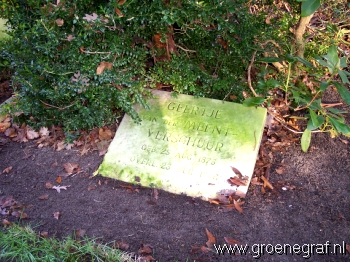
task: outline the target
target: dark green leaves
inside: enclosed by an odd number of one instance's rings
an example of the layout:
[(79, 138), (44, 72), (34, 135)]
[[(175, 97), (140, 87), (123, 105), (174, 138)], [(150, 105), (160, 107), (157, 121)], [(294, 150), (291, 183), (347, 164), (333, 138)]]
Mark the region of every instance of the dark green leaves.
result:
[(310, 145), (311, 139), (311, 131), (309, 129), (305, 129), (305, 130), (302, 135), (301, 140), (301, 147), (303, 152), (307, 152), (308, 149)]
[(329, 117), (330, 123), (334, 126), (337, 131), (345, 135), (350, 135), (350, 127), (344, 123), (343, 123), (336, 119), (331, 117)]
[(348, 89), (343, 85), (337, 82), (332, 82), (332, 83), (336, 88), (342, 99), (348, 104), (350, 104), (350, 93)]
[(306, 17), (314, 13), (320, 6), (320, 0), (304, 0), (301, 5), (301, 15), (302, 17)]
[(248, 107), (251, 106), (256, 106), (262, 104), (265, 100), (265, 98), (261, 97), (252, 97), (248, 98), (243, 101), (243, 105), (248, 106)]

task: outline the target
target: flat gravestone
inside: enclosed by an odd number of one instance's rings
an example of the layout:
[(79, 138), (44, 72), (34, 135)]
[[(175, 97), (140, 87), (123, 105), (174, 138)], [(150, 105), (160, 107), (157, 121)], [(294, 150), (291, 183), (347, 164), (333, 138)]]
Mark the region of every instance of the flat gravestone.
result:
[[(96, 173), (126, 182), (140, 184), (147, 187), (153, 187), (178, 194), (182, 193), (194, 197), (200, 197), (205, 200), (216, 198), (218, 194), (236, 191), (237, 195), (245, 197), (254, 168), (266, 117), (266, 109), (262, 108), (248, 107), (239, 104), (204, 98), (197, 98), (187, 95), (179, 95), (175, 99), (169, 92), (153, 90), (153, 94), (157, 97), (148, 101), (152, 109), (147, 110), (139, 106), (134, 107), (142, 120), (141, 124), (135, 123), (129, 116), (125, 115), (107, 152), (102, 163)], [(240, 174), (247, 180), (247, 186), (233, 186), (227, 180), (237, 175), (233, 172)]]

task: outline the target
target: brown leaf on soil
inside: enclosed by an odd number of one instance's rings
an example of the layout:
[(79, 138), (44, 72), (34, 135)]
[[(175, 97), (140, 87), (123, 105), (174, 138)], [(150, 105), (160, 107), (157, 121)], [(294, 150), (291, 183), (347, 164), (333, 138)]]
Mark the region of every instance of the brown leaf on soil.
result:
[(99, 156), (103, 156), (105, 153), (106, 155), (106, 153), (108, 149), (110, 144), (111, 143), (106, 140), (103, 140), (101, 141), (97, 143), (96, 142), (96, 146), (99, 152)]
[(48, 232), (47, 231), (44, 231), (40, 232), (39, 236), (43, 238), (47, 238), (46, 239), (50, 236), (48, 236)]
[(96, 188), (96, 186), (95, 185), (91, 185), (89, 186), (88, 187), (88, 191), (95, 190)]
[(59, 141), (58, 143), (57, 141), (56, 147), (57, 145), (56, 151), (60, 151), (64, 149), (65, 149), (65, 141)]
[(234, 206), (239, 213), (243, 213), (243, 210), (240, 205), (242, 204), (240, 203), (239, 203), (235, 200), (233, 200)]
[(235, 244), (239, 245), (242, 244), (240, 242), (234, 239), (228, 237), (224, 237), (225, 240), (227, 244), (232, 245), (237, 245)]
[(17, 132), (17, 136), (13, 138), (13, 141), (19, 142), (23, 143), (22, 142), (26, 143), (24, 142), (28, 142), (28, 141), (26, 137), (26, 133), (25, 130), (21, 129), (18, 129)]
[(29, 129), (27, 129), (27, 133), (26, 135), (29, 140), (31, 140), (39, 137), (39, 133), (33, 130)]
[(346, 244), (346, 249), (349, 254), (350, 252), (350, 245)]
[(206, 227), (206, 234), (208, 238), (208, 241), (206, 243), (207, 247), (212, 248), (213, 248), (214, 244), (216, 243), (216, 239), (215, 238)]
[(99, 75), (103, 73), (105, 69), (109, 69), (109, 70), (113, 68), (113, 64), (109, 62), (100, 62), (100, 63), (96, 70), (96, 74)]
[(61, 215), (60, 212), (55, 212), (52, 214), (54, 218), (58, 220)]
[(80, 238), (84, 236), (86, 232), (86, 230), (82, 229), (75, 231), (75, 236), (78, 238)]
[(65, 170), (69, 176), (70, 174), (71, 176), (71, 174), (79, 172), (80, 170), (79, 164), (73, 163), (68, 163), (70, 162), (66, 163), (63, 165)]
[(38, 198), (41, 200), (47, 200), (49, 198), (49, 194), (46, 194), (41, 196)]
[(41, 137), (45, 136), (49, 136), (50, 132), (47, 127), (41, 127), (39, 131), (40, 136), (43, 136)]
[[(10, 127), (6, 129), (4, 133), (5, 135), (6, 136), (11, 138), (16, 136), (17, 134), (16, 130), (14, 129), (16, 128)], [(1, 129), (1, 124), (3, 123), (0, 123), (0, 132), (2, 132)]]
[(152, 196), (154, 199), (158, 199), (158, 190), (155, 188), (153, 188), (152, 192)]
[(4, 173), (8, 173), (12, 170), (12, 166), (10, 166), (6, 168), (1, 172)]
[(209, 250), (208, 247), (202, 246), (201, 245), (200, 250), (206, 253), (210, 251)]
[(24, 219), (29, 218), (27, 214), (23, 212), (15, 211), (14, 211), (10, 214), (13, 216), (17, 218)]
[(2, 222), (3, 225), (6, 226), (10, 226), (13, 224), (6, 219), (3, 219)]
[(254, 185), (259, 185), (260, 186), (264, 184), (260, 182), (258, 182), (258, 177), (255, 177), (251, 179), (250, 183)]
[(56, 178), (56, 181), (59, 185), (62, 181), (62, 178), (63, 177), (59, 176)]
[(112, 138), (114, 134), (112, 131), (106, 128), (100, 128), (99, 131), (99, 139), (102, 140), (108, 140), (112, 139)]
[(47, 189), (51, 189), (53, 186), (50, 182), (46, 182), (45, 186)]
[(232, 171), (240, 178), (244, 177), (243, 176), (241, 172), (236, 168), (231, 166)]
[(221, 203), (216, 199), (212, 199), (210, 198), (208, 199), (209, 203), (214, 204), (220, 205), (219, 204)]
[(268, 187), (273, 190), (274, 189), (270, 182), (262, 175), (261, 178), (262, 179), (264, 183), (263, 187)]
[(0, 123), (0, 132), (3, 133), (11, 126), (11, 123), (5, 122), (7, 123)]
[(56, 161), (50, 166), (55, 167), (58, 165), (58, 162)]
[(151, 245), (147, 244), (141, 243), (141, 247), (138, 251), (138, 254), (144, 256), (152, 254), (153, 250), (152, 252), (153, 247)]
[(119, 249), (123, 251), (127, 251), (129, 249), (130, 245), (126, 242), (122, 240), (114, 244), (114, 248), (115, 248)]
[(64, 20), (60, 18), (57, 18), (59, 19), (55, 19), (57, 20), (55, 21), (58, 27), (62, 27), (64, 23)]

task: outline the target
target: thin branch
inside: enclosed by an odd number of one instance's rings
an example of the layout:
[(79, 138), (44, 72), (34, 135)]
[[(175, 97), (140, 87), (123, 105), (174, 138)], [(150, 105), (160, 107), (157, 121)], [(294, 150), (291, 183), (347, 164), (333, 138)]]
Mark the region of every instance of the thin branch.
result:
[(113, 52), (93, 52), (82, 50), (84, 53), (91, 54), (108, 54), (108, 55), (112, 53)]
[(39, 100), (40, 102), (44, 104), (44, 105), (49, 107), (58, 109), (59, 110), (64, 110), (74, 105), (78, 100), (75, 101), (71, 104), (62, 108), (63, 107), (59, 107), (52, 105), (51, 105), (42, 101), (43, 100)]
[(255, 50), (252, 57), (251, 61), (249, 65), (247, 75), (248, 73), (248, 85), (250, 89), (256, 98), (258, 96), (253, 87), (252, 88), (251, 77), (251, 71), (255, 58), (257, 51)]
[(189, 50), (184, 48), (180, 46), (175, 44), (175, 46), (186, 52), (192, 53), (196, 53), (196, 51), (194, 50)]

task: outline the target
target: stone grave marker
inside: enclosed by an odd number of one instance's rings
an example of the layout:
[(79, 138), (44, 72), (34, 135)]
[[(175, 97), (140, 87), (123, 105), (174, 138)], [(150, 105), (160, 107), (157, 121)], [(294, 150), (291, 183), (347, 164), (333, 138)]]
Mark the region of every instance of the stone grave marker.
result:
[[(239, 104), (204, 98), (197, 98), (187, 95), (179, 95), (176, 99), (168, 92), (155, 90), (151, 92), (157, 97), (149, 100), (150, 110), (137, 106), (135, 108), (142, 120), (141, 124), (135, 123), (129, 116), (125, 115), (107, 152), (102, 163), (96, 173), (106, 177), (117, 179), (122, 181), (165, 190), (177, 194), (183, 193), (193, 197), (200, 197), (205, 200), (227, 192), (234, 192), (241, 197), (245, 197), (254, 168), (266, 118), (266, 109), (262, 108), (248, 107)], [(236, 177), (240, 172), (247, 185), (236, 186), (229, 183), (228, 179)]]

